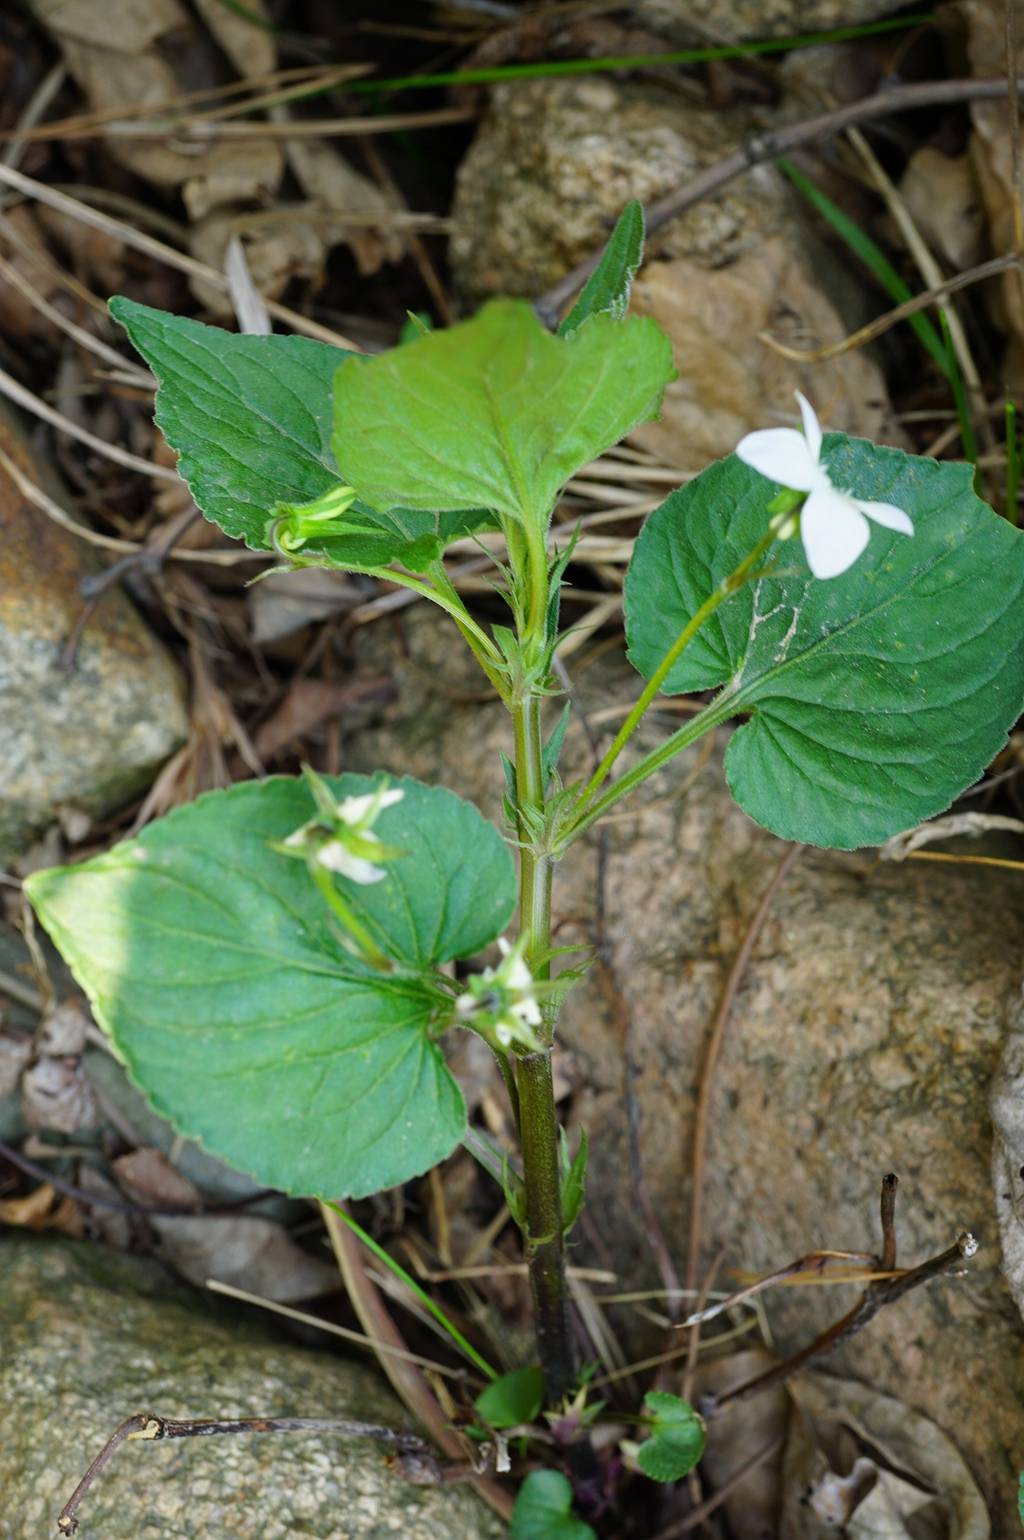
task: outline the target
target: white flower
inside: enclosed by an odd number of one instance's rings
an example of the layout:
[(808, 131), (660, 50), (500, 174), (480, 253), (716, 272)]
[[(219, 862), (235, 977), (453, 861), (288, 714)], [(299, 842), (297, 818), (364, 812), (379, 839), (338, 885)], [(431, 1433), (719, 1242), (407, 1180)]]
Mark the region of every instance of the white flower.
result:
[[(360, 885), (370, 885), (382, 880), (388, 875), (384, 868), (376, 865), (366, 858), (355, 854), (339, 839), (333, 839), (322, 845), (316, 852), (315, 859), (322, 867), (346, 877)], [(373, 834), (363, 835), (363, 839), (379, 843)]]
[(789, 428), (762, 430), (747, 434), (734, 451), (741, 460), (769, 479), (795, 491), (808, 493), (800, 514), (800, 530), (808, 563), (815, 578), (826, 579), (840, 575), (856, 561), (868, 544), (870, 529), (868, 520), (908, 536), (914, 533), (912, 521), (905, 512), (891, 504), (860, 499), (834, 486), (820, 459), (822, 432), (814, 409), (802, 394), (797, 392), (805, 432)]
[(287, 836), (281, 845), (273, 847), (290, 854), (294, 852), (328, 870), (341, 875), (360, 885), (372, 885), (386, 877), (387, 871), (373, 860), (377, 851), (381, 859), (390, 859), (402, 853), (386, 847), (371, 829), (380, 811), (401, 801), (405, 795), (401, 789), (382, 789), (363, 795), (347, 797), (337, 803), (326, 783), (306, 766), (305, 772), (318, 806), (318, 815)]
[(372, 813), (370, 824), (379, 812), (400, 802), (404, 796), (402, 789), (392, 789), (359, 796), (346, 797), (336, 807), (336, 815), (349, 826), (357, 826)]
[(534, 1052), (542, 1046), (534, 1030), (542, 1025), (542, 1013), (534, 992), (534, 979), (529, 967), (523, 958), (520, 946), (512, 947), (504, 937), (497, 940), (504, 959), (498, 968), (487, 967), (482, 974), (473, 976), (470, 981), (471, 989), (457, 998), (456, 1014), (464, 1020), (482, 1013), (489, 1016), (489, 1023), (499, 1044), (507, 1048), (515, 1042)]

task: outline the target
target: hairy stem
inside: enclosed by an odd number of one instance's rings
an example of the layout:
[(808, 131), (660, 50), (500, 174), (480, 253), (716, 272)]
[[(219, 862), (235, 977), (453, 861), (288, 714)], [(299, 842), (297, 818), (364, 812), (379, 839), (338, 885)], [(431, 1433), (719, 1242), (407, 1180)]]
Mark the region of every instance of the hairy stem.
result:
[[(538, 1345), (549, 1404), (564, 1397), (575, 1376), (574, 1352), (569, 1328), (565, 1252), (562, 1226), (557, 1114), (554, 1100), (550, 1045), (554, 1022), (546, 1011), (544, 1050), (519, 1057), (516, 1063), (526, 1216), (526, 1247)], [(550, 856), (535, 849), (524, 817), (520, 821), (520, 931), (524, 941), (524, 956), (536, 978), (549, 976), (552, 864)], [(532, 693), (513, 704), (517, 797), (525, 813), (541, 813), (545, 795), (540, 724), (540, 698)]]

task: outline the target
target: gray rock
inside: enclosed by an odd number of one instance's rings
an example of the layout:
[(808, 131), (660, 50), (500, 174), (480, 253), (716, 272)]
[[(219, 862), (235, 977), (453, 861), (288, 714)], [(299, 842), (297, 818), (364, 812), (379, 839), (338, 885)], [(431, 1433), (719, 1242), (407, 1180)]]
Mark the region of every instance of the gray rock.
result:
[[(33, 1540), (53, 1532), (57, 1515), (99, 1447), (123, 1418), (139, 1411), (174, 1417), (326, 1415), (406, 1427), (401, 1407), (368, 1368), (282, 1343), (267, 1334), (211, 1313), (196, 1295), (172, 1286), (159, 1266), (65, 1240), (9, 1237), (0, 1240), (0, 1490), (0, 1540)], [(211, 1438), (122, 1447), (87, 1496), (80, 1511), (81, 1540), (258, 1540), (436, 1540), (497, 1540), (504, 1527), (466, 1488), (409, 1486), (386, 1468), (380, 1446), (322, 1433)]]
[[(808, 367), (778, 354), (760, 340), (764, 331), (801, 350), (837, 341), (848, 331), (819, 275), (837, 267), (831, 259), (818, 263), (786, 184), (771, 166), (759, 166), (672, 221), (650, 240), (649, 257), (634, 286), (633, 309), (653, 317), (673, 342), (678, 377), (666, 390), (661, 420), (638, 429), (632, 440), (682, 469), (694, 471), (732, 450), (745, 432), (793, 418), (797, 388), (827, 409), (830, 427), (895, 443), (883, 380), (874, 362), (860, 351)], [(733, 150), (756, 125), (744, 112), (711, 108), (662, 88), (574, 78), (517, 82), (494, 89), (489, 111), (459, 171), (450, 254), (460, 289), (472, 304), (498, 292), (535, 297), (603, 242), (627, 200), (653, 201)]]
[[(157, 767), (183, 740), (186, 729), (183, 683), (178, 668), (118, 588), (108, 593), (84, 631), (73, 670), (62, 667), (61, 652), (83, 611), (78, 582), (97, 567), (87, 549), (26, 501), (6, 472), (0, 472), (0, 719), (3, 723), (3, 752), (0, 758), (0, 866), (10, 861), (62, 812), (101, 816), (116, 809), (147, 784)], [(34, 461), (12, 416), (0, 411), (0, 438), (7, 452), (32, 479), (49, 485), (50, 477)]]
[[(1013, 1532), (1019, 1455), (1024, 1438), (1024, 1331), (1003, 1279), (990, 1176), (992, 1133), (986, 1098), (1009, 1018), (1016, 1012), (1024, 941), (1024, 897), (1013, 875), (980, 868), (880, 864), (873, 852), (846, 854), (806, 850), (778, 895), (740, 990), (715, 1084), (706, 1180), (705, 1266), (721, 1244), (726, 1267), (765, 1273), (815, 1248), (874, 1249), (878, 1243), (879, 1185), (884, 1172), (901, 1176), (897, 1221), (902, 1265), (945, 1250), (962, 1227), (976, 1232), (982, 1246), (965, 1279), (941, 1281), (906, 1297), (828, 1360), (828, 1367), (900, 1397), (953, 1435), (983, 1485), (998, 1534)], [(693, 1113), (709, 1022), (742, 935), (785, 847), (747, 819), (727, 794), (718, 751), (702, 766), (695, 748), (644, 789), (633, 817), (608, 825), (607, 932), (629, 1026), (646, 1181), (670, 1251), (684, 1268), (691, 1188)], [(503, 708), (459, 705), (448, 692), (466, 682), (453, 667), (450, 634), (431, 614), (406, 624), (407, 659), (396, 642), (375, 641), (374, 665), (392, 672), (401, 694), (384, 718), (348, 738), (351, 768), (379, 767), (444, 782), (499, 818), (499, 749), (510, 750)], [(578, 1113), (590, 1136), (589, 1213), (577, 1233), (580, 1250), (620, 1273), (622, 1287), (657, 1286), (651, 1248), (632, 1192), (624, 1084), (623, 1018), (597, 970), (568, 1001), (559, 1035), (584, 1083)], [(782, 1352), (795, 1351), (853, 1302), (849, 1289), (780, 1289), (764, 1297), (774, 1340)], [(573, 849), (556, 876), (554, 911), (562, 940), (587, 938), (580, 919), (594, 913), (596, 864), (593, 845)], [(579, 676), (583, 702), (592, 708), (636, 697), (638, 681), (622, 664), (594, 665)], [(586, 766), (582, 734), (574, 722), (567, 740), (567, 774)], [(678, 725), (677, 718), (644, 729), (645, 747)]]
[(726, 41), (773, 36), (798, 35), (804, 32), (851, 26), (874, 20), (895, 9), (890, 0), (634, 0), (631, 10), (636, 21), (682, 44)]

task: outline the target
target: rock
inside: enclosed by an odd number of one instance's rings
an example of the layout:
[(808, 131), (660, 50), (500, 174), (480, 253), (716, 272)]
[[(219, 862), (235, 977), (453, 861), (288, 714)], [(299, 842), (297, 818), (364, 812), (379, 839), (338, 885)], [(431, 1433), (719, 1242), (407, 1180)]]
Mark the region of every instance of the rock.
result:
[[(908, 1265), (944, 1250), (963, 1227), (975, 1231), (982, 1245), (965, 1278), (934, 1283), (887, 1309), (826, 1365), (898, 1397), (940, 1425), (962, 1448), (993, 1507), (996, 1533), (1011, 1533), (1024, 1421), (1024, 1331), (1002, 1276), (989, 1170), (992, 1139), (986, 1096), (1011, 1014), (1017, 1008), (1024, 941), (1024, 896), (1012, 874), (970, 867), (880, 864), (872, 852), (848, 854), (806, 850), (778, 895), (741, 987), (715, 1083), (705, 1191), (705, 1264), (725, 1245), (725, 1266), (761, 1274), (816, 1248), (876, 1249), (880, 1178), (891, 1169), (902, 1178), (897, 1212), (901, 1262)], [(646, 787), (632, 817), (607, 825), (606, 925), (635, 1065), (641, 1150), (650, 1197), (677, 1267), (685, 1267), (695, 1098), (710, 1018), (748, 921), (786, 848), (747, 819), (727, 794), (718, 750), (702, 767), (697, 745)], [(448, 784), (499, 818), (500, 750), (510, 748), (503, 708), (458, 705), (451, 690), (465, 682), (452, 665), (450, 632), (432, 615), (410, 613), (405, 629), (408, 659), (396, 642), (374, 641), (373, 667), (393, 674), (401, 693), (384, 717), (348, 737), (349, 769), (385, 768)], [(602, 1266), (615, 1265), (623, 1288), (658, 1285), (651, 1249), (632, 1190), (623, 1074), (623, 1020), (610, 987), (597, 970), (569, 1000), (559, 1034), (585, 1083), (578, 1116), (590, 1135), (589, 1210), (577, 1232), (579, 1248)], [(773, 1339), (782, 1353), (798, 1349), (853, 1302), (849, 1289), (779, 1289), (764, 1296)], [(560, 941), (586, 941), (585, 916), (594, 914), (595, 850), (576, 846), (557, 873), (554, 908)], [(640, 686), (623, 664), (601, 663), (579, 675), (582, 703), (594, 707), (634, 698)], [(567, 740), (567, 774), (587, 764), (580, 728), (574, 721)]]
[[(6, 1237), (0, 1241), (0, 1339), (0, 1487), (4, 1491), (3, 1540), (27, 1540), (54, 1531), (55, 1518), (93, 1456), (120, 1419), (140, 1411), (179, 1418), (272, 1415), (336, 1416), (406, 1428), (403, 1409), (365, 1366), (301, 1349), (209, 1309), (195, 1294), (173, 1286), (157, 1264), (117, 1256), (84, 1243)], [(190, 1540), (285, 1540), (427, 1540), (445, 1534), (464, 1540), (497, 1540), (504, 1527), (466, 1487), (412, 1487), (387, 1470), (380, 1446), (322, 1433), (225, 1437), (125, 1446), (86, 1496), (80, 1512), (82, 1540)]]
[(773, 36), (797, 35), (806, 32), (858, 25), (881, 17), (893, 10), (892, 0), (634, 0), (630, 8), (635, 21), (682, 43), (707, 43)]
[[(674, 220), (655, 236), (634, 290), (634, 308), (655, 318), (673, 341), (679, 378), (668, 388), (661, 420), (638, 430), (633, 440), (684, 470), (695, 471), (732, 449), (744, 432), (792, 417), (794, 389), (803, 389), (827, 411), (830, 426), (865, 436), (888, 438), (886, 390), (877, 366), (860, 351), (823, 364), (801, 365), (774, 353), (759, 337), (765, 331), (803, 349), (839, 340), (848, 330), (812, 271), (815, 249), (799, 227), (798, 212), (778, 172), (761, 165)], [(629, 198), (652, 201), (735, 149), (754, 124), (741, 113), (702, 107), (668, 91), (576, 78), (519, 82), (494, 89), (489, 115), (459, 170), (450, 256), (460, 289), (473, 304), (497, 292), (535, 297), (601, 243)]]
[[(183, 682), (177, 668), (118, 588), (108, 592), (84, 630), (73, 669), (63, 667), (60, 653), (83, 613), (79, 581), (97, 568), (82, 542), (66, 533), (26, 501), (6, 472), (0, 471), (0, 712), (4, 742), (0, 765), (0, 867), (16, 857), (63, 809), (100, 817), (116, 809), (147, 785), (158, 767), (184, 739), (186, 728)], [(0, 442), (9, 456), (35, 481), (47, 485), (46, 470), (35, 464), (11, 414), (0, 410)]]

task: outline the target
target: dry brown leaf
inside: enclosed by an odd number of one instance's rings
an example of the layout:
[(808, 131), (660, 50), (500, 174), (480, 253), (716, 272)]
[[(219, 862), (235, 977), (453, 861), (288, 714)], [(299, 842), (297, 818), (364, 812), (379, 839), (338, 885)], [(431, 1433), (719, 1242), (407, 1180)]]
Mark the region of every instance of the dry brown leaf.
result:
[(0, 1096), (8, 1096), (17, 1090), (23, 1072), (33, 1058), (33, 1046), (31, 1037), (5, 1033), (0, 1033)]
[[(335, 1267), (297, 1246), (283, 1226), (266, 1218), (245, 1215), (200, 1217), (153, 1215), (146, 1219), (159, 1238), (161, 1253), (167, 1262), (193, 1283), (202, 1286), (210, 1279), (240, 1287), (280, 1302), (293, 1302), (330, 1291), (339, 1285)], [(147, 1208), (201, 1207), (201, 1192), (157, 1149), (141, 1148), (113, 1162), (113, 1170), (120, 1187), (127, 1197)]]
[[(265, 75), (274, 69), (276, 62), (276, 51), (273, 31), (268, 27), (262, 27), (220, 0), (194, 0), (197, 9), (211, 33), (232, 62), (242, 78), (247, 78)], [(265, 21), (269, 20), (265, 0), (246, 0), (245, 10)]]
[(105, 0), (103, 29), (98, 28), (97, 0), (32, 0), (33, 8), (43, 25), (60, 38), (95, 45), (100, 30), (107, 46), (128, 53), (141, 53), (161, 38), (188, 25), (187, 16), (178, 0)]
[(783, 1471), (783, 1491), (778, 1540), (823, 1540), (841, 1531), (854, 1540), (989, 1540), (991, 1529), (987, 1509), (972, 1475), (951, 1438), (934, 1423), (905, 1404), (859, 1383), (809, 1372), (788, 1383), (793, 1409)]
[(295, 572), (271, 574), (247, 589), (247, 599), (251, 620), (253, 641), (261, 645), (287, 637), (306, 625), (349, 610), (365, 600), (368, 595), (358, 580), (345, 573), (315, 568), (307, 568)]
[(271, 717), (260, 726), (254, 737), (254, 747), (261, 761), (268, 762), (276, 757), (281, 751), (318, 727), (329, 718), (339, 713), (352, 697), (352, 685), (300, 677), (292, 681), (281, 704)]
[(899, 192), (921, 234), (931, 249), (955, 271), (975, 266), (982, 258), (985, 220), (980, 191), (970, 157), (966, 154), (952, 158), (930, 145), (924, 145), (911, 156), (899, 185)]
[(0, 1223), (36, 1230), (55, 1229), (68, 1235), (79, 1236), (83, 1230), (81, 1216), (73, 1200), (65, 1197), (54, 1207), (57, 1195), (54, 1188), (47, 1183), (39, 1186), (26, 1196), (20, 1198), (0, 1200)]
[[(222, 272), (228, 244), (232, 236), (237, 234), (244, 244), (247, 262), (255, 285), (265, 299), (278, 297), (293, 277), (316, 279), (322, 274), (325, 257), (325, 245), (307, 223), (292, 221), (261, 224), (258, 216), (247, 217), (243, 212), (221, 209), (208, 215), (194, 226), (190, 240), (190, 252), (195, 257)], [(229, 314), (231, 308), (229, 295), (196, 277), (189, 282), (197, 298), (213, 315)]]
[(56, 1005), (44, 1018), (37, 1032), (35, 1045), (39, 1054), (56, 1058), (77, 1056), (83, 1052), (87, 1041), (91, 1017), (84, 1000), (71, 998)]
[(112, 1161), (112, 1169), (123, 1192), (145, 1208), (192, 1208), (199, 1210), (203, 1205), (202, 1195), (192, 1182), (180, 1172), (159, 1149), (142, 1147)]
[(78, 1060), (41, 1057), (23, 1076), (21, 1082), (22, 1114), (27, 1125), (34, 1130), (44, 1129), (70, 1135), (82, 1129), (95, 1127), (99, 1120), (99, 1113), (94, 1094)]
[(341, 242), (349, 244), (361, 276), (372, 275), (385, 262), (398, 262), (404, 254), (404, 243), (396, 231), (385, 226), (379, 229), (346, 225), (344, 213), (379, 213), (386, 217), (398, 204), (396, 199), (390, 199), (374, 182), (354, 169), (332, 145), (318, 140), (293, 140), (286, 147), (287, 159), (302, 188), (313, 201), (314, 212), (327, 216), (334, 214), (341, 216), (338, 220), (318, 219), (314, 228), (329, 250)]
[[(789, 1414), (789, 1401), (784, 1387), (779, 1386), (752, 1400), (733, 1403), (726, 1414), (709, 1422), (707, 1447), (700, 1467), (715, 1491), (720, 1490), (756, 1451), (784, 1438)], [(736, 1483), (722, 1506), (733, 1540), (774, 1540), (777, 1532), (783, 1450), (781, 1444), (776, 1455), (764, 1461)], [(772, 1366), (777, 1361), (763, 1348), (755, 1347), (713, 1361), (701, 1368), (695, 1381), (695, 1400), (711, 1392), (721, 1393), (730, 1386), (742, 1384)]]

